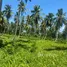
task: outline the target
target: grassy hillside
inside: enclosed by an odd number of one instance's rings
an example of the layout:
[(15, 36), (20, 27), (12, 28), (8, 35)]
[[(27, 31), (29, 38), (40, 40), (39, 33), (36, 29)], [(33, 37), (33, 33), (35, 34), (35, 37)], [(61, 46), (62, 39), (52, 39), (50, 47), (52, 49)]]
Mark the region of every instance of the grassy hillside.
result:
[(23, 37), (25, 36), (20, 37), (16, 36), (16, 38), (15, 38), (13, 43), (12, 39), (13, 41), (13, 35), (0, 35), (0, 67), (67, 67), (67, 46), (66, 42), (61, 42), (63, 41), (59, 42), (56, 42), (52, 40), (46, 40), (38, 38), (30, 37)]

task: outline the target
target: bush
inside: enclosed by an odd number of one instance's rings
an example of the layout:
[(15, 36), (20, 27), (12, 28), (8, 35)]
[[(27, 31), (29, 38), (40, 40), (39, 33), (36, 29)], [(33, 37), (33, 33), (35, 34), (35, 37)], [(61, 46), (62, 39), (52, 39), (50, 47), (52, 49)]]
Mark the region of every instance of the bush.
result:
[(6, 47), (6, 52), (7, 50), (8, 54), (14, 54), (14, 46), (13, 46), (10, 44), (9, 43)]
[(35, 52), (37, 48), (35, 43), (31, 45), (30, 53), (31, 52)]
[(3, 40), (0, 39), (0, 48), (4, 46), (3, 44)]

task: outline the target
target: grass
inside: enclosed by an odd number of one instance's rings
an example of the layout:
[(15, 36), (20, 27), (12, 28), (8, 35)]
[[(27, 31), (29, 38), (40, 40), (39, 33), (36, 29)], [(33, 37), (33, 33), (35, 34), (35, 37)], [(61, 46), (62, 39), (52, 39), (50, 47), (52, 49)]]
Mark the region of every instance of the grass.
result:
[(52, 40), (46, 40), (33, 37), (27, 37), (23, 36), (19, 37), (16, 36), (16, 39), (13, 46), (12, 41), (13, 35), (1, 35), (0, 38), (0, 67), (67, 67), (67, 45), (66, 43), (56, 42)]

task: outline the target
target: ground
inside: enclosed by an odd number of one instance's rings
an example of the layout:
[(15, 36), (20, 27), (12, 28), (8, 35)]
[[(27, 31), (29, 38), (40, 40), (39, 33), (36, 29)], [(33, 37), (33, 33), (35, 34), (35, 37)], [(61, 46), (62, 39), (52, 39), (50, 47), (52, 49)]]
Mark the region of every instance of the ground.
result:
[[(67, 67), (67, 43), (65, 42), (56, 42), (53, 40), (47, 40), (39, 38), (34, 37), (30, 37), (22, 36), (21, 37), (17, 36), (15, 38), (14, 37), (14, 35), (0, 35), (0, 67)], [(14, 39), (13, 41), (13, 37)]]

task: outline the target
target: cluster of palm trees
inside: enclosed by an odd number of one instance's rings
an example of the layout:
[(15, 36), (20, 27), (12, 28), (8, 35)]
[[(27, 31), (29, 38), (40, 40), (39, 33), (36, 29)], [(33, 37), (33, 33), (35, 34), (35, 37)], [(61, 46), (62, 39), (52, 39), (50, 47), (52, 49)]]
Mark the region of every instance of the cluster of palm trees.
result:
[[(2, 4), (2, 0), (0, 0), (0, 29), (1, 31), (0, 32), (3, 33), (7, 33), (11, 34), (20, 35), (26, 34), (39, 36), (48, 37), (56, 38), (56, 41), (58, 39), (59, 35), (59, 30), (63, 25), (64, 23), (65, 27), (65, 28), (62, 35), (64, 37), (67, 39), (67, 30), (66, 32), (67, 28), (67, 21), (65, 16), (65, 12), (64, 14), (63, 9), (58, 9), (57, 13), (56, 14), (55, 16), (53, 13), (48, 13), (48, 15), (46, 15), (43, 19), (42, 17), (40, 13), (41, 13), (41, 9), (39, 5), (35, 5), (33, 9), (32, 11), (31, 9), (31, 15), (24, 16), (25, 10), (26, 12), (26, 7), (25, 2), (26, 4), (28, 0), (22, 0), (18, 0), (19, 4), (18, 5), (18, 10), (15, 15), (14, 18), (14, 22), (9, 23), (9, 19), (11, 18), (12, 14), (11, 6), (10, 5), (6, 5), (4, 10), (2, 11), (1, 12)], [(29, 0), (30, 1), (32, 0)]]

